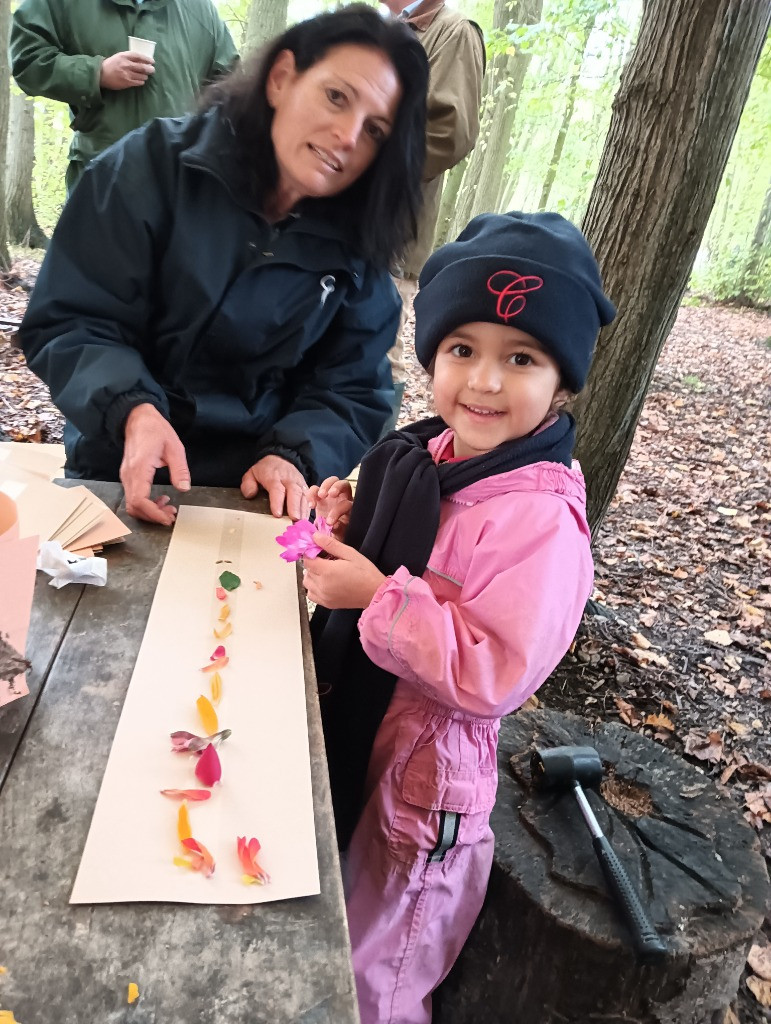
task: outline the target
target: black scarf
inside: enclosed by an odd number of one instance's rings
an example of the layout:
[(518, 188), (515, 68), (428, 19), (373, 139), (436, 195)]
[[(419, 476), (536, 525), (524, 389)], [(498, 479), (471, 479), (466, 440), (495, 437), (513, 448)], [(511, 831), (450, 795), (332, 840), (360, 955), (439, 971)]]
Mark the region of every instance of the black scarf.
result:
[[(436, 464), (427, 447), (428, 441), (448, 428), (438, 416), (388, 434), (368, 452), (361, 464), (354, 505), (344, 541), (361, 552), (388, 576), (404, 565), (413, 576), (422, 577), (434, 545), (439, 522), (440, 499), (488, 477), (542, 461), (571, 465), (576, 423), (564, 412), (553, 425), (533, 435), (505, 443), (486, 454), (459, 461)], [(374, 738), (392, 696), (396, 678), (370, 661), (361, 647), (357, 626), (361, 609), (329, 610), (318, 606), (310, 623), (339, 847), (345, 850), (360, 813), (367, 768)]]

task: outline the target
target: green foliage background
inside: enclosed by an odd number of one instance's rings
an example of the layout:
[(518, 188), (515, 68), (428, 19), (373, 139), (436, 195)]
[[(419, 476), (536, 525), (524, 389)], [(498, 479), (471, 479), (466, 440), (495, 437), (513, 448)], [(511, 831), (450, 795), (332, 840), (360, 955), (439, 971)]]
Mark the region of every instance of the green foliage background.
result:
[[(546, 0), (540, 24), (533, 26), (511, 24), (502, 32), (492, 32), (494, 0), (460, 0), (456, 5), (482, 26), (488, 43), (488, 60), (497, 52), (528, 52), (531, 58), (517, 110), (497, 206), (501, 209), (537, 210), (553, 154), (556, 136), (568, 101), (568, 82), (577, 74), (574, 108), (546, 206), (580, 223), (596, 173), (623, 64), (634, 44), (643, 0)], [(765, 200), (771, 201), (771, 45), (767, 42), (738, 131), (715, 207), (693, 272), (691, 289), (718, 300), (737, 299), (771, 305), (771, 231), (766, 230), (759, 245), (752, 246)], [(68, 112), (64, 106), (41, 98), (35, 100), (36, 158), (33, 187), (36, 212), (41, 226), (50, 234), (64, 202), (63, 181), (69, 143)], [(242, 47), (250, 0), (214, 0), (238, 45)], [(321, 0), (291, 0), (289, 18), (296, 20), (335, 5)], [(584, 46), (586, 24), (594, 25)], [(495, 96), (495, 102), (508, 102), (505, 96)]]

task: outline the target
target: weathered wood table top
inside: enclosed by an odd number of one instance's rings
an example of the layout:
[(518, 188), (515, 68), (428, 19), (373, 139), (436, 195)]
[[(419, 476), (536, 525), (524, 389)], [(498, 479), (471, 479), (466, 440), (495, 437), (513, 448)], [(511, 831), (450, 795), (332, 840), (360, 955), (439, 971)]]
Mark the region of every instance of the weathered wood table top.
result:
[[(71, 584), (59, 590), (48, 586), (48, 576), (38, 573), (28, 645), (30, 695), (0, 709), (0, 967), (0, 1009), (12, 1010), (19, 1024), (350, 1024), (359, 1023), (322, 734), (312, 666), (305, 603), (300, 593), (308, 723), (321, 895), (244, 907), (144, 903), (71, 906), (68, 901), (171, 533), (168, 529), (126, 519), (133, 532), (123, 544), (107, 550), (108, 576), (106, 588)], [(194, 487), (183, 503), (265, 511), (267, 505), (245, 501), (236, 490)], [(124, 518), (119, 484), (91, 483), (89, 487)], [(128, 819), (115, 844), (132, 843), (134, 823)], [(128, 1006), (128, 983), (138, 984), (140, 1000)]]

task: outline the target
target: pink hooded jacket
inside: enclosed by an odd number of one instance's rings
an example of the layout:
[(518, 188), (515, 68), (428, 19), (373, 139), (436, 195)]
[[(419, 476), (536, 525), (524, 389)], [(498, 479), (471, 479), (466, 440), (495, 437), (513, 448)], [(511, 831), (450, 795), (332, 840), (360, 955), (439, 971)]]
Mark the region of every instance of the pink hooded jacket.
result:
[[(416, 783), (431, 801), (419, 805), (466, 812), (492, 806), (497, 778), (494, 753), (499, 718), (520, 706), (551, 673), (571, 644), (593, 584), (590, 534), (585, 515), (585, 487), (581, 470), (552, 463), (538, 463), (485, 479), (442, 500), (437, 538), (423, 578), (412, 577), (404, 566), (386, 580), (360, 618), (359, 629), (364, 651), (377, 665), (399, 677), (388, 717), (400, 711), (402, 717), (418, 701), (427, 713), (453, 711), (448, 734), (420, 744), (420, 766), (413, 764)], [(449, 430), (430, 442), (429, 449), (437, 460), (453, 440)], [(477, 750), (476, 772), (459, 750), (466, 745), (455, 734), (459, 729)], [(474, 776), (481, 769), (486, 778), (476, 780), (488, 792), (472, 795)], [(454, 780), (448, 776), (459, 771), (465, 776)]]

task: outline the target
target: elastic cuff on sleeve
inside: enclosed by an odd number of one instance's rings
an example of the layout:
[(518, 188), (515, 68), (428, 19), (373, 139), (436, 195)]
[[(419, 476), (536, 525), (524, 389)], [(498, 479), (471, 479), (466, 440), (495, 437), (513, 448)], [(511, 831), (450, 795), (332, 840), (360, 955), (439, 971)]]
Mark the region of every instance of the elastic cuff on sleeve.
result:
[(124, 438), (125, 423), (129, 414), (133, 409), (142, 404), (150, 404), (168, 419), (168, 410), (157, 396), (151, 393), (138, 391), (132, 391), (117, 396), (110, 405), (105, 414), (105, 429), (112, 440), (122, 446)]

